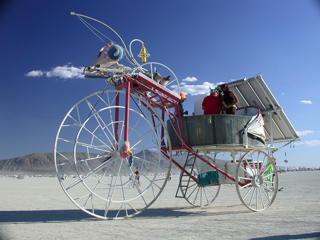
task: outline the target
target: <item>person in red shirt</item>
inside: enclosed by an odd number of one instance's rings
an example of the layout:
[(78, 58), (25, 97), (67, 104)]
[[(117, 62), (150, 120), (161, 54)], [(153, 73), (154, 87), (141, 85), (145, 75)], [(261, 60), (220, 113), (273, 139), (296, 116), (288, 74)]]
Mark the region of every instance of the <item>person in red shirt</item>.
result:
[(209, 96), (205, 97), (202, 103), (202, 108), (204, 111), (204, 115), (213, 114), (221, 114), (222, 112), (222, 104), (220, 98), (217, 96), (218, 92), (216, 89), (211, 89), (210, 94)]

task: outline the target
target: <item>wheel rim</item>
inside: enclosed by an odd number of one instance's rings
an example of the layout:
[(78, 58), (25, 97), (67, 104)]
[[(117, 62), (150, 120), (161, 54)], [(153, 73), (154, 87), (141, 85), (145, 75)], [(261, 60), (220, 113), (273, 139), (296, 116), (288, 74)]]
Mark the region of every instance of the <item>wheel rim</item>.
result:
[(276, 168), (275, 163), (271, 157), (266, 153), (262, 151), (252, 151), (245, 154), (241, 159), (238, 164), (236, 172), (236, 187), (238, 195), (243, 204), (248, 208), (253, 211), (261, 211), (266, 209), (270, 207), (275, 199), (278, 189), (278, 177)]
[[(54, 153), (57, 176), (63, 189), (72, 202), (82, 210), (96, 217), (104, 219), (114, 219), (135, 216), (150, 206), (158, 197), (166, 184), (168, 177), (165, 173), (170, 172), (172, 162), (161, 155), (164, 141), (169, 150), (167, 154), (171, 157), (171, 146), (170, 139), (167, 139), (167, 129), (155, 109), (138, 96), (131, 94), (131, 98), (134, 102), (130, 100), (128, 137), (133, 155), (133, 163), (129, 167), (129, 158), (122, 158), (119, 151), (120, 147), (123, 143), (124, 115), (124, 99), (125, 92), (112, 90), (104, 92), (97, 92), (83, 99), (73, 106), (62, 121), (56, 137)], [(136, 166), (140, 168), (140, 178), (141, 186), (132, 182), (129, 178), (134, 178)], [(121, 104), (115, 107), (115, 97), (118, 93)], [(114, 113), (119, 111), (119, 120), (115, 119)], [(118, 139), (116, 132), (118, 128)]]
[[(180, 190), (183, 196), (188, 203), (192, 205), (197, 207), (206, 206), (210, 205), (216, 198), (220, 190), (221, 185), (219, 184), (202, 187), (196, 182), (182, 171), (181, 170), (180, 177)], [(204, 167), (209, 171), (213, 171), (214, 170), (201, 160), (192, 155), (187, 157), (186, 163), (185, 170), (190, 173), (193, 177), (198, 178), (198, 174), (203, 171)], [(212, 161), (212, 159), (206, 156), (202, 156), (210, 161)]]

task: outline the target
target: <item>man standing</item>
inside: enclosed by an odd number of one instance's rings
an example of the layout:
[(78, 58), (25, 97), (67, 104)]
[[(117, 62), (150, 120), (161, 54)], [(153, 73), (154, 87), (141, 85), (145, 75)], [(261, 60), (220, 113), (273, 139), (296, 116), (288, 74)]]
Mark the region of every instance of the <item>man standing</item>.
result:
[(203, 102), (202, 103), (202, 108), (204, 111), (204, 115), (213, 114), (221, 114), (222, 112), (222, 104), (220, 98), (216, 95), (218, 94), (218, 90), (216, 89), (211, 89), (210, 91), (210, 95), (204, 98)]

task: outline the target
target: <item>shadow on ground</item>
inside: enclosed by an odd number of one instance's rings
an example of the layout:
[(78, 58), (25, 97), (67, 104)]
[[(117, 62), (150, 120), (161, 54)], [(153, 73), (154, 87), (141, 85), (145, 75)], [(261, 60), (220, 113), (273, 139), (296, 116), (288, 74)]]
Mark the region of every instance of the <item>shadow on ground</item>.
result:
[[(19, 223), (42, 222), (57, 222), (80, 221), (92, 221), (96, 220), (99, 221), (99, 219), (88, 214), (78, 209), (72, 210), (35, 210), (13, 211), (0, 211), (0, 223)], [(209, 214), (216, 215), (220, 215), (237, 214), (246, 213), (247, 211), (239, 212), (241, 211), (231, 211), (215, 213), (209, 213), (201, 209), (197, 210), (188, 211), (190, 208), (157, 208), (153, 209), (148, 209), (133, 218), (133, 219), (148, 218), (157, 218), (174, 217), (199, 216), (203, 216)]]
[(308, 233), (293, 235), (280, 235), (265, 237), (255, 238), (249, 239), (252, 240), (286, 240), (303, 239), (320, 239), (320, 232), (316, 232), (312, 233)]

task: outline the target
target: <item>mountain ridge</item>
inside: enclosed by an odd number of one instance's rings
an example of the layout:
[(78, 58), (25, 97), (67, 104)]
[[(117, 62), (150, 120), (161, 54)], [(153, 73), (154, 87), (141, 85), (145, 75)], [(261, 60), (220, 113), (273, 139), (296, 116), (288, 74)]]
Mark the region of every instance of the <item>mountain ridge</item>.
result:
[[(34, 174), (43, 175), (52, 174), (56, 174), (54, 159), (54, 153), (33, 153), (25, 156), (18, 157), (9, 159), (4, 159), (0, 160), (0, 174), (4, 175), (15, 174), (30, 174), (30, 175)], [(152, 151), (146, 150), (144, 155), (149, 159), (156, 159), (156, 155)], [(78, 153), (77, 158), (85, 158), (85, 153)], [(179, 171), (177, 167), (172, 163), (172, 170)], [(184, 158), (178, 158), (178, 162), (182, 162)], [(142, 151), (135, 156), (142, 156)], [(67, 155), (74, 153), (63, 153)], [(165, 157), (161, 158), (165, 160)], [(177, 159), (174, 157), (175, 161)]]

